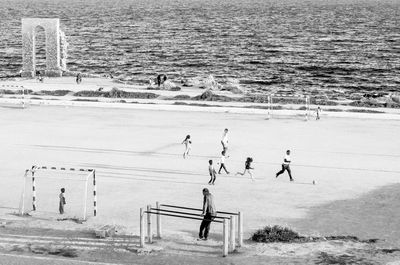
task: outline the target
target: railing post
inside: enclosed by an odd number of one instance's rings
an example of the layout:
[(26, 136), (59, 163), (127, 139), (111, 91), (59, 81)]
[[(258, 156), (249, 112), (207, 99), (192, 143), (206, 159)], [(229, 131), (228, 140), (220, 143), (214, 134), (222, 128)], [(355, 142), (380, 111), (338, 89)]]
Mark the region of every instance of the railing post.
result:
[(226, 257), (228, 254), (228, 249), (229, 245), (228, 241), (229, 233), (229, 227), (227, 221), (227, 219), (224, 219), (223, 224), (223, 257)]
[(157, 214), (158, 212), (157, 216), (156, 221), (157, 219), (157, 237), (161, 239), (162, 234), (161, 229), (161, 217), (159, 209), (160, 209), (160, 203), (158, 202), (156, 202)]
[(147, 205), (147, 226), (148, 224), (147, 229), (148, 239), (148, 243), (152, 243), (153, 239), (152, 241), (152, 235), (151, 218), (151, 205)]
[(238, 247), (244, 246), (243, 245), (243, 214), (242, 212), (238, 212)]
[(144, 212), (143, 208), (140, 208), (140, 247), (144, 247), (145, 241), (145, 234), (144, 229), (145, 231), (145, 225)]
[(232, 252), (234, 251), (236, 247), (235, 236), (236, 231), (235, 226), (235, 216), (230, 216), (230, 247), (230, 251)]

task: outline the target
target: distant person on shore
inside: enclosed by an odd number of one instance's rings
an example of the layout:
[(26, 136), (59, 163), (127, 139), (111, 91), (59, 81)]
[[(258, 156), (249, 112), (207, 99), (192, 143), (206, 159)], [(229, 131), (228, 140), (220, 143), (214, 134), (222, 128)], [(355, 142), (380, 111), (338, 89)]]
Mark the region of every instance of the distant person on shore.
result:
[(78, 73), (76, 77), (76, 83), (79, 84), (82, 82), (82, 77), (81, 73)]
[(225, 165), (225, 161), (226, 157), (225, 155), (225, 151), (222, 151), (221, 154), (220, 163), (220, 167), (218, 173), (219, 174), (221, 174), (221, 169), (224, 169), (227, 174), (229, 174), (229, 173), (226, 168)]
[(211, 177), (209, 182), (208, 183), (208, 184), (213, 185), (214, 185), (216, 178), (216, 171), (213, 165), (213, 161), (211, 160), (209, 160), (209, 173), (210, 177)]
[(188, 156), (191, 149), (191, 142), (192, 144), (190, 137), (190, 135), (187, 135), (185, 139), (182, 142), (182, 144), (185, 144), (185, 150), (183, 154), (183, 157), (186, 158)]
[(64, 196), (65, 190), (65, 188), (61, 188), (61, 193), (59, 195), (59, 210), (60, 214), (64, 214), (64, 206), (66, 203), (65, 194)]
[(221, 142), (223, 149), (224, 152), (227, 153), (228, 145), (228, 130), (229, 129), (225, 128), (222, 136)]
[(167, 76), (164, 74), (159, 74), (157, 77), (157, 84), (159, 88), (161, 85), (162, 84), (167, 80)]
[(37, 78), (39, 82), (43, 82), (43, 77), (40, 72), (37, 74)]
[(214, 204), (214, 199), (212, 195), (207, 188), (202, 189), (203, 197), (203, 201), (202, 214), (200, 215), (204, 216), (200, 226), (199, 235), (199, 240), (207, 240), (208, 238), (209, 233), (211, 225), (211, 223), (215, 218), (217, 214), (216, 208)]
[(255, 181), (254, 176), (253, 178), (252, 170), (255, 168), (251, 167), (251, 162), (252, 164), (253, 160), (251, 157), (247, 157), (246, 161), (245, 162), (245, 168), (243, 172), (244, 173), (238, 172), (237, 171), (236, 175), (243, 175), (241, 176), (245, 175), (246, 171), (250, 176), (252, 181)]
[(316, 120), (319, 120), (320, 118), (321, 108), (318, 106), (316, 110)]
[(292, 151), (288, 150), (287, 149), (286, 154), (284, 158), (284, 161), (282, 165), (282, 169), (278, 172), (276, 174), (276, 178), (279, 178), (277, 177), (285, 172), (285, 169), (288, 173), (291, 182), (295, 180), (292, 178), (290, 166), (291, 160), (290, 154), (291, 152)]

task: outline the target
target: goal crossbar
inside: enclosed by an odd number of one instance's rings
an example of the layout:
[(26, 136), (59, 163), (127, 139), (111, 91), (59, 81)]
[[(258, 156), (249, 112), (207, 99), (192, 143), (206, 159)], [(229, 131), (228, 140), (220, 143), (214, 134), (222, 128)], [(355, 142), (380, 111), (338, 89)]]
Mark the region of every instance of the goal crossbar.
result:
[(87, 206), (88, 188), (89, 178), (93, 177), (93, 212), (94, 216), (97, 216), (97, 198), (96, 177), (96, 173), (95, 169), (79, 168), (56, 167), (40, 166), (33, 166), (29, 169), (25, 170), (24, 179), (24, 183), (19, 210), (20, 215), (23, 215), (25, 212), (25, 205), (26, 185), (28, 178), (32, 178), (32, 207), (33, 211), (37, 211), (36, 190), (36, 178), (40, 178), (55, 179), (55, 177), (49, 177), (43, 176), (37, 177), (35, 174), (40, 171), (57, 171), (61, 173), (68, 173), (66, 172), (75, 173), (81, 173), (85, 174), (83, 180), (68, 178), (64, 177), (58, 178), (61, 179), (80, 181), (85, 181), (83, 220), (87, 220)]
[(283, 99), (295, 99), (300, 100), (303, 102), (305, 109), (305, 119), (307, 122), (309, 118), (310, 104), (310, 97), (307, 95), (295, 95), (277, 94), (270, 94), (267, 96), (268, 110), (267, 117), (269, 120), (272, 116), (272, 113), (274, 109), (273, 107), (275, 103), (274, 99), (280, 98)]

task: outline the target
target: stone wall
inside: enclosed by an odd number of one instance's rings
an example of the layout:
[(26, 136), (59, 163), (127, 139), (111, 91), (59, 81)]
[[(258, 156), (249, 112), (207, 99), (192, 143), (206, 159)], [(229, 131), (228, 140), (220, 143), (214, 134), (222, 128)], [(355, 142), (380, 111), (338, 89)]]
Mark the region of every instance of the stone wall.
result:
[(22, 18), (22, 52), (23, 66), (21, 75), (24, 77), (34, 77), (36, 74), (35, 49), (35, 35), (36, 27), (40, 26), (45, 30), (46, 44), (46, 65), (45, 76), (61, 76), (62, 74), (60, 48), (60, 39), (59, 18)]

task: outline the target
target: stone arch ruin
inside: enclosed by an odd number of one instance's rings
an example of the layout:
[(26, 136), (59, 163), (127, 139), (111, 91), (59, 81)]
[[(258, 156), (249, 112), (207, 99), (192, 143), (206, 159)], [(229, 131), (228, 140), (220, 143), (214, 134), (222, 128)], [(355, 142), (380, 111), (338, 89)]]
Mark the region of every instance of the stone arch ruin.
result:
[(62, 71), (66, 69), (66, 48), (67, 44), (65, 40), (65, 34), (60, 29), (58, 18), (22, 18), (22, 55), (23, 63), (21, 77), (36, 77), (36, 61), (35, 40), (36, 28), (40, 27), (44, 28), (46, 41), (45, 40), (46, 50), (46, 64), (45, 75), (48, 76), (57, 77), (62, 76)]

